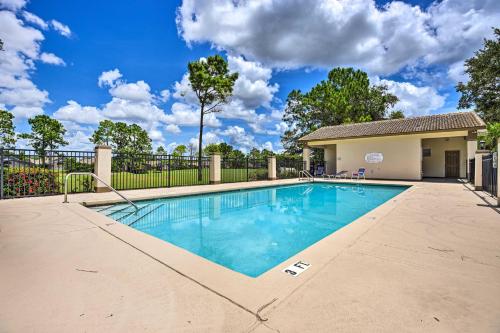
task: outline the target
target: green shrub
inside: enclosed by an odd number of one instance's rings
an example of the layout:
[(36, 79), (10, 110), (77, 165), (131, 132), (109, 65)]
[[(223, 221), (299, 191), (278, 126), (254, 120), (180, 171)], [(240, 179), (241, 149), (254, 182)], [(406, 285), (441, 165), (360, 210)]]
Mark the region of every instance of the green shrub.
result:
[(4, 178), (4, 195), (14, 197), (34, 195), (40, 195), (57, 193), (59, 189), (59, 181), (54, 173), (52, 173), (45, 169), (39, 168), (30, 168), (26, 169), (12, 168), (13, 169), (8, 169)]
[(94, 164), (92, 163), (84, 163), (78, 162), (76, 158), (65, 158), (64, 161), (64, 169), (68, 172), (93, 172), (94, 170)]

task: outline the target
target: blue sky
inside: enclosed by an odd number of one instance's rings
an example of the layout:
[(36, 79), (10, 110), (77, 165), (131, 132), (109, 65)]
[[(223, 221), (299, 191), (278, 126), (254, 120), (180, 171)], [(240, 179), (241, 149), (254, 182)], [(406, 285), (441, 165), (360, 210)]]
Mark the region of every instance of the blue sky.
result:
[(293, 88), (306, 91), (326, 76), (329, 69), (338, 66), (352, 66), (368, 72), (372, 82), (385, 84), (402, 100), (396, 107), (403, 110), (407, 116), (414, 116), (456, 111), (458, 97), (453, 86), (460, 80), (465, 80), (462, 62), (481, 46), (483, 38), (492, 36), (491, 27), (500, 20), (500, 6), (497, 1), (440, 1), (374, 2), (362, 0), (342, 1), (324, 0), (313, 3), (304, 0), (248, 2), (218, 1), (51, 1), (0, 0), (0, 38), (4, 40), (6, 49), (0, 56), (0, 106), (15, 114), (18, 133), (27, 130), (26, 118), (43, 113), (52, 115), (66, 125), (70, 149), (91, 149), (89, 137), (99, 120), (108, 119), (137, 123), (146, 128), (157, 145), (168, 147), (197, 141), (197, 106), (190, 93), (185, 75), (188, 62), (217, 53), (227, 56), (231, 69), (240, 72), (233, 100), (222, 112), (211, 117), (205, 130), (205, 143), (226, 141), (246, 151), (252, 147), (281, 149), (279, 136), (286, 128), (281, 117), (287, 95)]

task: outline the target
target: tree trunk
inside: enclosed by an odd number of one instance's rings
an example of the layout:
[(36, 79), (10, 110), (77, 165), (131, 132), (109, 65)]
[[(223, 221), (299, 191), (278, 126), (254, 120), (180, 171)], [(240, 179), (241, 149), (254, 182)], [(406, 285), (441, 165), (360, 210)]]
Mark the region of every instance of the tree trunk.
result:
[(198, 154), (198, 181), (201, 182), (203, 177), (202, 172), (202, 145), (203, 127), (204, 107), (203, 103), (201, 106), (200, 122), (199, 135)]

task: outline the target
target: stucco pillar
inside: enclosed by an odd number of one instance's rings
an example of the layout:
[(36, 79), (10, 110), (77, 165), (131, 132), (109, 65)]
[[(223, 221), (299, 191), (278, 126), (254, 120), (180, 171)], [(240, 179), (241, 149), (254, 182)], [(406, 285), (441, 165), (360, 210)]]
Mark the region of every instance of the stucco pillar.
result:
[[(94, 173), (105, 182), (111, 186), (111, 172), (112, 160), (112, 152), (111, 147), (103, 145), (95, 146), (95, 154)], [(95, 181), (95, 192), (99, 193), (112, 191), (106, 186), (99, 181)]]
[(303, 148), (303, 153), (304, 169), (308, 171), (310, 170), (310, 161), (311, 149), (307, 146)]
[(327, 175), (331, 175), (335, 173), (336, 171), (336, 145), (332, 145), (325, 148), (324, 149), (324, 156), (325, 168), (325, 172)]
[(275, 156), (272, 156), (268, 157), (268, 179), (271, 180), (276, 180), (277, 178), (277, 171), (276, 162), (276, 158)]
[(209, 165), (210, 172), (210, 176), (209, 180), (210, 184), (220, 184), (221, 182), (221, 154), (219, 153), (213, 153), (210, 157), (210, 167)]
[(467, 172), (467, 178), (469, 178), (470, 173), (471, 173), (469, 160), (470, 160), (474, 158), (477, 150), (477, 132), (468, 131), (470, 132), (466, 138), (467, 140), (467, 164), (466, 168)]
[(474, 183), (474, 187), (476, 191), (481, 191), (482, 189), (482, 164), (483, 166), (482, 159), (483, 155), (482, 153), (478, 151), (475, 155), (475, 170)]

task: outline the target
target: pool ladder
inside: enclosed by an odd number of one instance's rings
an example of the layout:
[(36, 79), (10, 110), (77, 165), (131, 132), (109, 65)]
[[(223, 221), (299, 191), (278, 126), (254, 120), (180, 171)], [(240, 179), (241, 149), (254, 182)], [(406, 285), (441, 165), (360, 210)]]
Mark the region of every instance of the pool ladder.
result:
[(314, 178), (310, 173), (310, 172), (306, 170), (301, 170), (303, 171), (299, 171), (299, 181), (304, 179), (310, 181), (314, 182)]
[(139, 209), (139, 207), (119, 192), (96, 175), (94, 173), (88, 172), (71, 172), (66, 175), (64, 185), (64, 203), (68, 203), (67, 197), (68, 195), (68, 190), (67, 185), (69, 177), (75, 175), (87, 175), (91, 176), (97, 181), (99, 181), (112, 191), (118, 195), (126, 201), (132, 206), (135, 208), (135, 212), (136, 214)]

